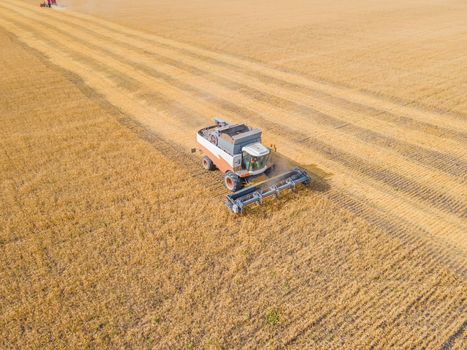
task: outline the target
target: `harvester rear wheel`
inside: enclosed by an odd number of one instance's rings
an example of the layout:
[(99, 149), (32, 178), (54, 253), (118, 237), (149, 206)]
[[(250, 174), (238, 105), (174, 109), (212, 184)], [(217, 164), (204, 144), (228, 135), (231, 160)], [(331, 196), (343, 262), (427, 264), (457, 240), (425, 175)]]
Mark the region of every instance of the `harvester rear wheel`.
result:
[(243, 185), (242, 184), (241, 180), (238, 175), (237, 175), (231, 171), (227, 171), (224, 176), (224, 182), (225, 186), (229, 191), (234, 192), (235, 192), (241, 189)]
[(215, 167), (213, 163), (209, 158), (210, 157), (204, 156), (202, 159), (202, 164), (205, 169), (211, 171), (215, 169)]

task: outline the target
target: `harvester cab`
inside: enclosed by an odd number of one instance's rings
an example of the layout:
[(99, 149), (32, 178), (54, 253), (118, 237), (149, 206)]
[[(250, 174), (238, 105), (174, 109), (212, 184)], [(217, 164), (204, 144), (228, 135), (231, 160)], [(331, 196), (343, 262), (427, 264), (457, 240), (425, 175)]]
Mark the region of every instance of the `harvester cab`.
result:
[(207, 170), (213, 170), (218, 169), (224, 173), (224, 186), (233, 193), (227, 196), (226, 204), (234, 213), (241, 213), (246, 205), (253, 203), (262, 203), (263, 199), (270, 196), (278, 196), (279, 192), (289, 189), (295, 189), (297, 184), (308, 184), (312, 181), (304, 169), (296, 168), (257, 184), (241, 189), (253, 179), (262, 175), (271, 176), (274, 166), (271, 154), (271, 150), (261, 143), (261, 130), (249, 127), (244, 124), (232, 124), (216, 117), (215, 125), (209, 126), (198, 131), (197, 136), (198, 149), (203, 154), (202, 165)]

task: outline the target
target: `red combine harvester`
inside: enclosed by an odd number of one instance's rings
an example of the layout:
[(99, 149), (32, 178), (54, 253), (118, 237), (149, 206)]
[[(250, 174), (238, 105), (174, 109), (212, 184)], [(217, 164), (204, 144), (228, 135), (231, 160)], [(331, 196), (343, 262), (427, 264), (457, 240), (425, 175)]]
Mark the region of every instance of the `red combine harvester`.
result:
[(57, 6), (56, 0), (48, 0), (41, 3), (40, 2), (40, 7), (46, 7), (51, 8), (53, 6)]

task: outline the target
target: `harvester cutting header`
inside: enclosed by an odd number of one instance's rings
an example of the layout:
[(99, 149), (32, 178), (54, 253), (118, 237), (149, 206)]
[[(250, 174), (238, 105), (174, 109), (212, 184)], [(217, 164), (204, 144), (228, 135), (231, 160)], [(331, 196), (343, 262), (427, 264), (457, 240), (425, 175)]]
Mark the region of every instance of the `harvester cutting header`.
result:
[[(244, 124), (232, 124), (220, 119), (215, 119), (216, 124), (199, 130), (197, 134), (197, 142), (200, 150), (204, 155), (201, 163), (206, 170), (218, 169), (224, 173), (224, 186), (233, 193), (228, 195), (225, 203), (229, 209), (235, 213), (242, 213), (245, 206), (254, 203), (262, 203), (263, 199), (272, 196), (278, 196), (279, 192), (289, 189), (295, 190), (296, 185), (301, 184), (308, 185), (311, 181), (308, 173), (299, 167), (273, 177), (274, 167), (270, 149), (261, 143), (261, 129), (250, 128)], [(253, 179), (266, 175), (271, 178), (265, 181), (243, 188), (247, 184), (251, 183)]]

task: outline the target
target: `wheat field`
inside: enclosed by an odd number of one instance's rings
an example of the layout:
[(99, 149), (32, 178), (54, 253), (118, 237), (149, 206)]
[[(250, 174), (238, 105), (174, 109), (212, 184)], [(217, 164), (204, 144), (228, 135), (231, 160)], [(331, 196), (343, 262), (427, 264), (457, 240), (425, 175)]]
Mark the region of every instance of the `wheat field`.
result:
[[(183, 349), (288, 349), (397, 348), (464, 349), (467, 323), (466, 308), (467, 49), (467, 5), (461, 1), (330, 2), (310, 1), (142, 1), (136, 4), (118, 0), (93, 3), (83, 0), (67, 0), (61, 8), (43, 9), (35, 1), (3, 0), (0, 11), (0, 349), (112, 348)], [(222, 175), (203, 172), (198, 158), (189, 153), (197, 129), (209, 124), (216, 115), (262, 128), (266, 144), (275, 144), (282, 155), (310, 170), (317, 180), (313, 187), (250, 210), (242, 217), (232, 216), (223, 205)]]

